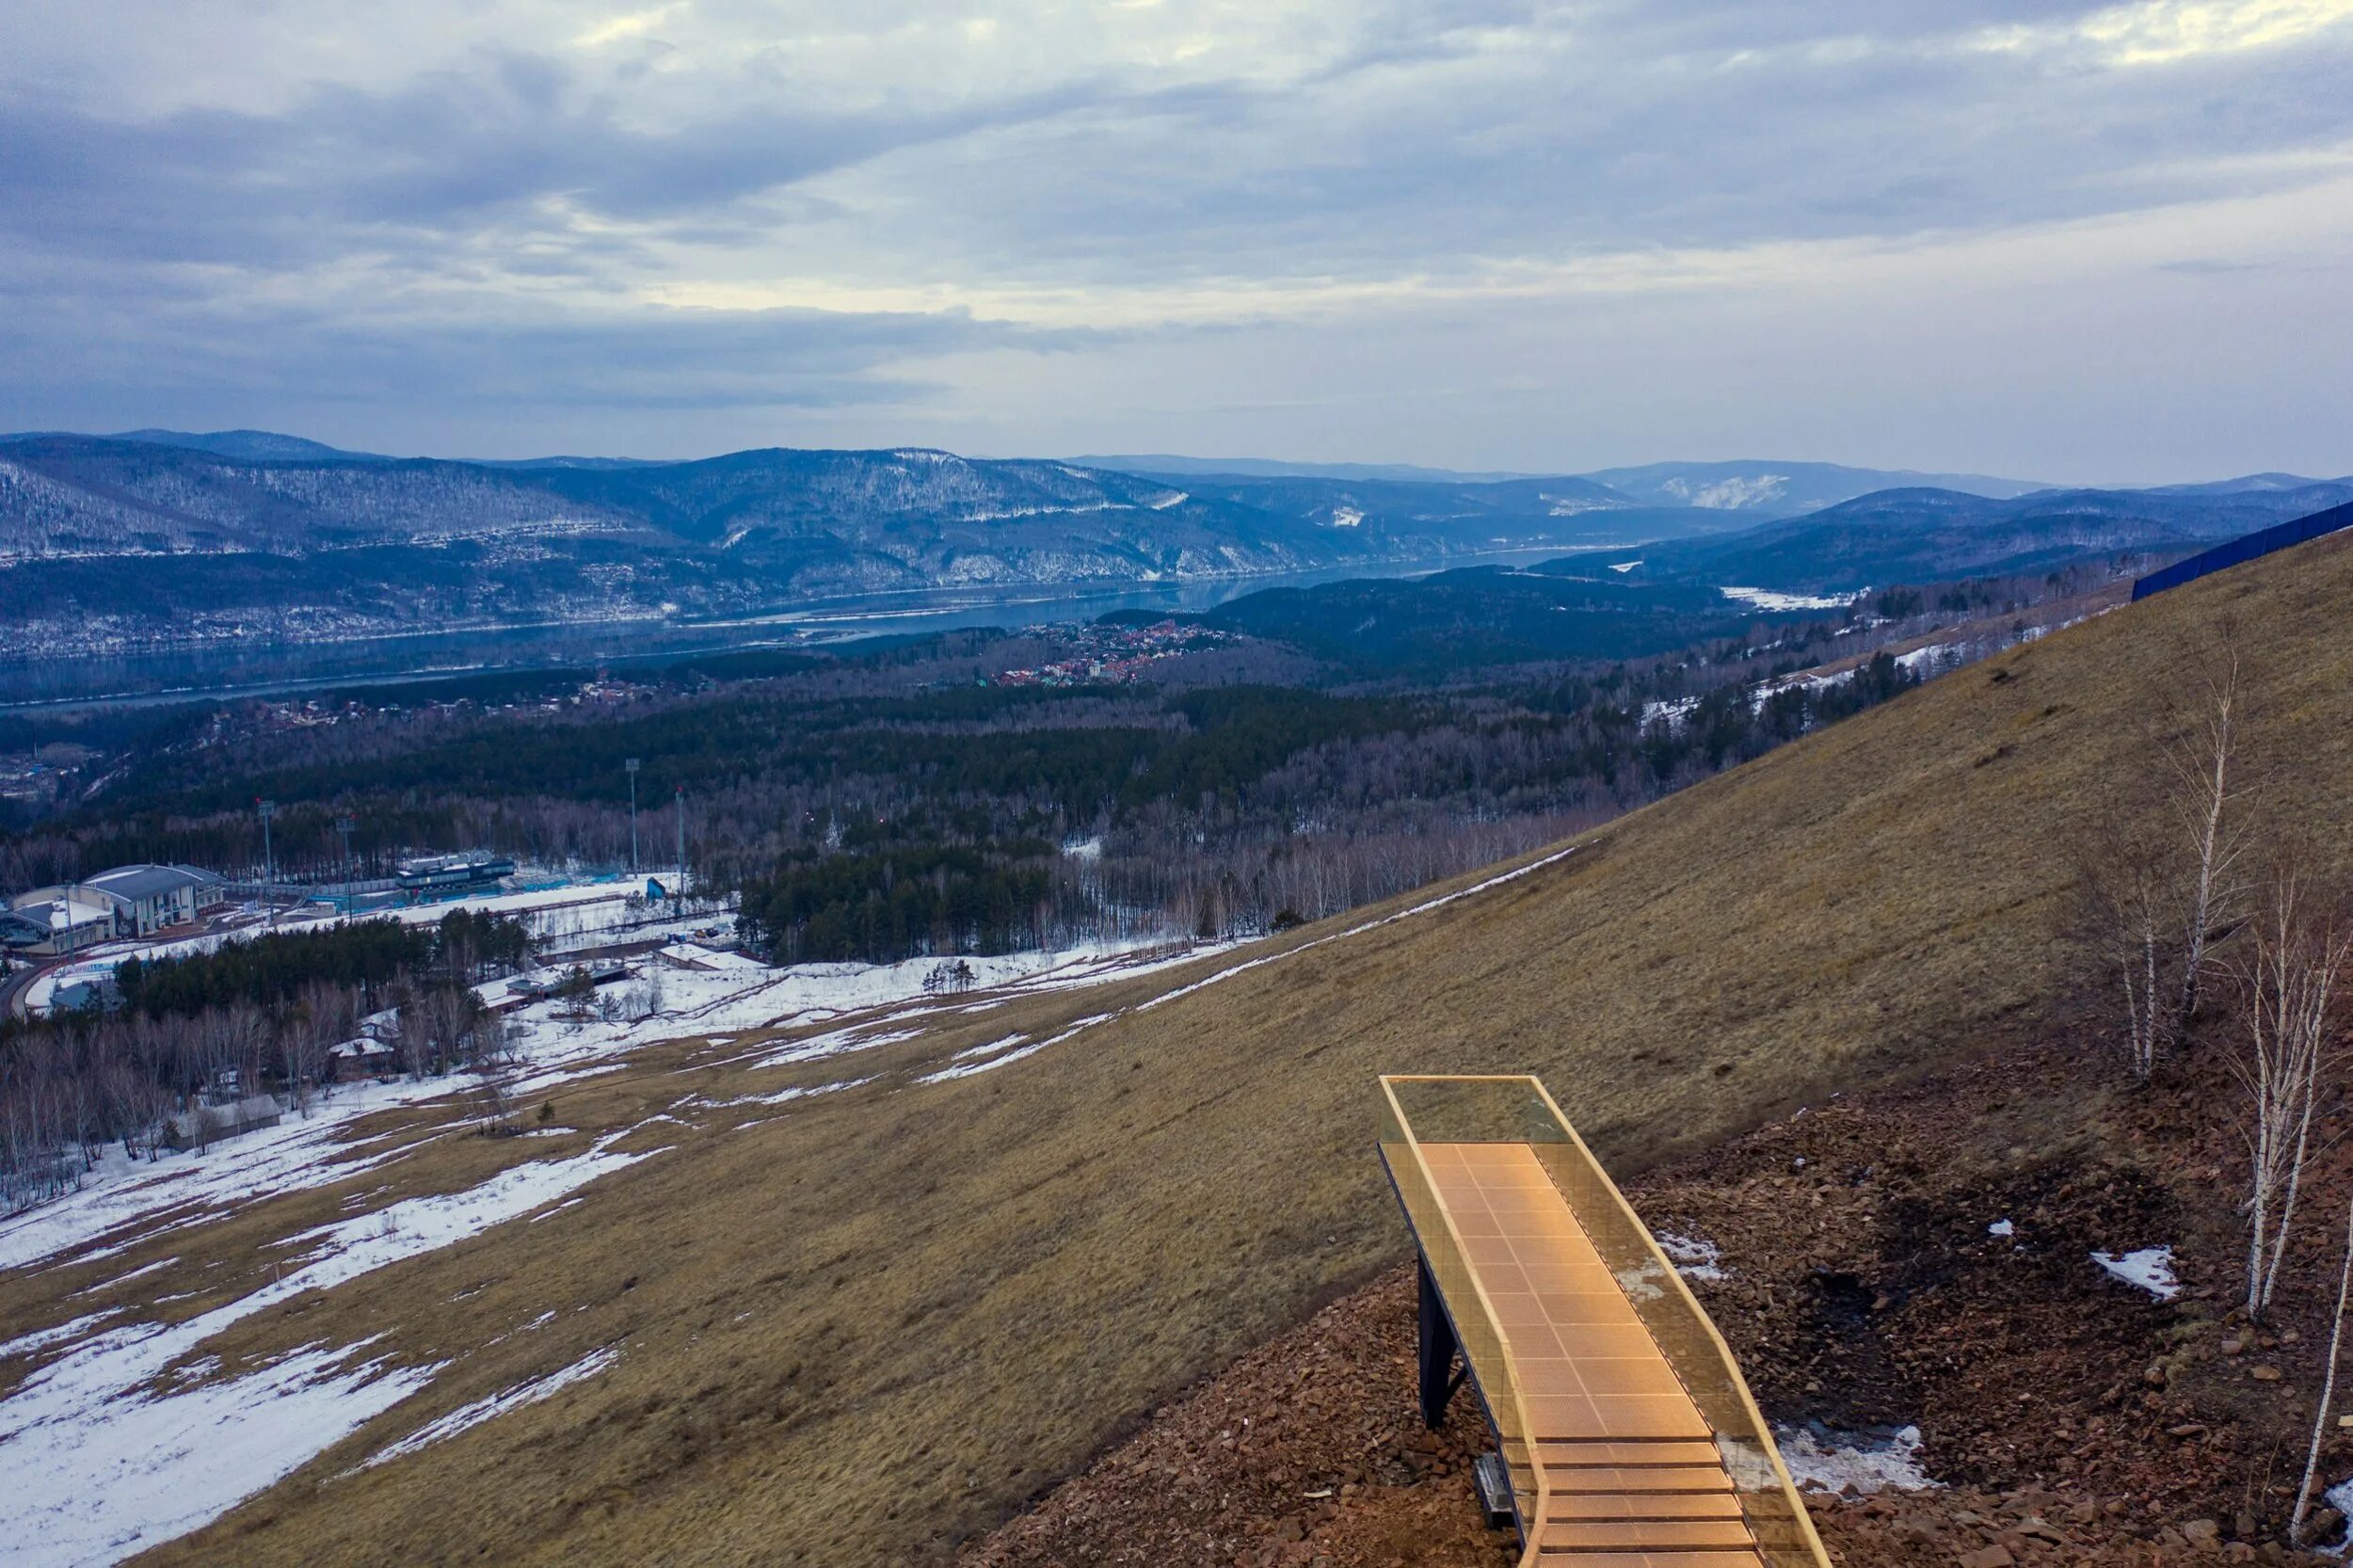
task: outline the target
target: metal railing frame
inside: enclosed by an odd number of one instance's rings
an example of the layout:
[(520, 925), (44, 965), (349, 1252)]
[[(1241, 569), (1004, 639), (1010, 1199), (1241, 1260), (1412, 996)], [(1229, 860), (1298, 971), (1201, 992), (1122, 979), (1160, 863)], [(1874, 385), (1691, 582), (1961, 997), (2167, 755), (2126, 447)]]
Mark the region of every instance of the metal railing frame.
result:
[[(1513, 1368), (1509, 1338), (1482, 1285), (1470, 1268), (1450, 1214), (1436, 1199), (1436, 1186), (1396, 1086), (1415, 1083), (1491, 1084), (1530, 1091), (1562, 1135), (1561, 1143), (1648, 1257), (1642, 1275), (1699, 1332), (1728, 1388), (1744, 1432), (1728, 1427), (1696, 1394), (1692, 1402), (1716, 1434), (1720, 1452), (1726, 1438), (1752, 1443), (1771, 1468), (1770, 1487), (1743, 1487), (1735, 1474), (1735, 1495), (1766, 1562), (1773, 1568), (1830, 1568), (1830, 1560), (1729, 1346), (1683, 1277), (1539, 1079), (1532, 1075), (1382, 1074), (1384, 1108), (1384, 1160), (1397, 1181), (1396, 1162), (1388, 1158), (1386, 1129), (1393, 1125), (1411, 1156), (1411, 1170), (1450, 1253), (1504, 1364), (1493, 1374), (1481, 1372), (1449, 1296), (1449, 1312), (1511, 1468), (1516, 1496), (1523, 1466), (1513, 1460), (1514, 1441), (1525, 1451), (1535, 1501), (1532, 1522), (1523, 1512), (1524, 1568), (1534, 1568), (1539, 1530), (1549, 1512), (1550, 1492), (1542, 1464), (1535, 1464), (1530, 1424)], [(1547, 1162), (1545, 1172), (1581, 1226), (1588, 1218)], [(1424, 1225), (1401, 1185), (1400, 1193), (1427, 1260), (1430, 1247)], [(1753, 1504), (1771, 1495), (1782, 1508), (1769, 1516), (1751, 1512)], [(1503, 1384), (1502, 1400), (1481, 1380), (1494, 1374)], [(1687, 1373), (1670, 1355), (1667, 1363), (1690, 1393)], [(1636, 1309), (1650, 1328), (1644, 1302), (1637, 1298)], [(1517, 1432), (1506, 1432), (1502, 1417), (1507, 1410)], [(1782, 1545), (1777, 1524), (1796, 1538)], [(1442, 1288), (1450, 1283), (1431, 1261)]]

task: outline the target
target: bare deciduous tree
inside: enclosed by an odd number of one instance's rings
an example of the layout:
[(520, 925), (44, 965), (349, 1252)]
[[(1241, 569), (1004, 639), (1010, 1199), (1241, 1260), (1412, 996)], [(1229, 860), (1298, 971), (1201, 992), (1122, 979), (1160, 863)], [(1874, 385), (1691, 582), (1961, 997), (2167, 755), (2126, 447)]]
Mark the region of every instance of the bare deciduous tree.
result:
[(2245, 828), (2230, 807), (2240, 795), (2234, 767), (2241, 703), (2236, 652), (2225, 650), (2217, 673), (2208, 676), (2209, 697), (2201, 722), (2170, 756), (2175, 778), (2172, 800), (2190, 851), (2179, 991), (2174, 1009), (2176, 1032), (2187, 1031), (2197, 1010), (2212, 936), (2233, 915), (2241, 894), (2236, 869), (2246, 845)]
[(2346, 1237), (2322, 1390), (2289, 1532), (2291, 1544), (2304, 1545), (2312, 1496), (2324, 1439), (2330, 1418), (2335, 1379), (2348, 1302), (2348, 1293), (2353, 1291), (2353, 1203), (2348, 1203)]
[(2307, 889), (2293, 859), (2274, 874), (2266, 907), (2252, 924), (2251, 953), (2241, 968), (2248, 1032), (2247, 1048), (2233, 1065), (2251, 1096), (2247, 1304), (2251, 1317), (2260, 1318), (2273, 1298), (2311, 1146), (2312, 1130), (2344, 972), (2353, 953), (2353, 931)]
[(2171, 1006), (2175, 923), (2181, 877), (2177, 842), (2146, 823), (2111, 805), (2095, 830), (2079, 865), (2079, 879), (2088, 909), (2088, 924), (2100, 964), (2122, 994), (2127, 1067), (2135, 1082), (2147, 1083), (2173, 1033)]

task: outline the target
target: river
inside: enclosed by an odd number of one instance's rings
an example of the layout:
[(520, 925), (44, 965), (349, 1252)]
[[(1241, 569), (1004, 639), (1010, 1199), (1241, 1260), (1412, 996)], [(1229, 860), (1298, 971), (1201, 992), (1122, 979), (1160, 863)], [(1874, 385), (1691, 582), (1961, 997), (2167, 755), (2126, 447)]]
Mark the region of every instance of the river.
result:
[(1013, 627), (1089, 619), (1118, 610), (1201, 612), (1252, 592), (1350, 579), (1413, 576), (1479, 565), (1521, 564), (1557, 557), (1577, 547), (1557, 545), (1536, 549), (1225, 578), (1129, 584), (1026, 584), (929, 590), (824, 600), (733, 620), (606, 621), (329, 641), (225, 646), (123, 655), (0, 661), (0, 715), (286, 695), (338, 683), (400, 683), (477, 672), (571, 664), (618, 664), (721, 651), (812, 647), (968, 627)]

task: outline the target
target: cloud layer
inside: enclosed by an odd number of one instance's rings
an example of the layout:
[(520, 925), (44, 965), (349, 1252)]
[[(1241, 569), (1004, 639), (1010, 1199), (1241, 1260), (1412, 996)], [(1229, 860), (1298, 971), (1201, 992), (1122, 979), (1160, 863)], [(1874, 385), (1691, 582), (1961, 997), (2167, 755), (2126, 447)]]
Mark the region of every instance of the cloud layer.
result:
[(1778, 0), (1690, 5), (1126, 0), (1008, 5), (694, 0), (599, 11), (552, 3), (171, 7), (146, 0), (20, 0), (0, 34), (0, 424), (264, 424), (374, 447), (509, 454), (550, 446), (684, 454), (757, 440), (933, 440), (1007, 452), (1147, 445), (1531, 469), (1752, 451), (2105, 479), (2274, 466), (2347, 470), (2348, 260), (2353, 249), (2353, 0), (2152, 0), (2118, 6)]

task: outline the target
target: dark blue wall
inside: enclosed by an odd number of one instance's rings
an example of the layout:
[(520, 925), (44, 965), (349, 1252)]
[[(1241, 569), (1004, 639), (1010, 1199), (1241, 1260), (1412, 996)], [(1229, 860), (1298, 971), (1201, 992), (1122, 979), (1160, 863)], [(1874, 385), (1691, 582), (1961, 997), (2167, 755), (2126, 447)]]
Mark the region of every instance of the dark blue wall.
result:
[(2353, 525), (2353, 504), (2347, 504), (2231, 540), (2136, 581), (2132, 596), (2134, 602), (2196, 579)]

